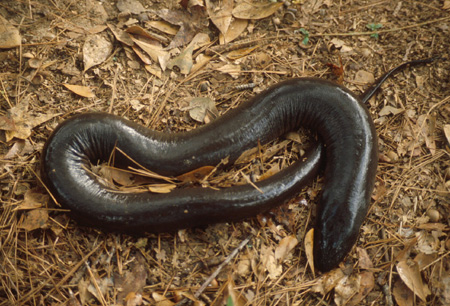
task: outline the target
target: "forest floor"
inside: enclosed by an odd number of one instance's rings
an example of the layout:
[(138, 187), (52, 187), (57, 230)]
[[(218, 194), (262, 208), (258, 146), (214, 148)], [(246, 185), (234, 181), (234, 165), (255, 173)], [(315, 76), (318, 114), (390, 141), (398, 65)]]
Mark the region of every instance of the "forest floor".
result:
[[(144, 0), (96, 1), (4, 0), (0, 2), (0, 241), (0, 305), (176, 305), (258, 305), (450, 305), (450, 1), (308, 0), (276, 3), (261, 0), (258, 5), (243, 6), (244, 1), (186, 1), (186, 9), (175, 1)], [(368, 104), (379, 138), (379, 165), (370, 210), (356, 245), (339, 268), (324, 274), (313, 270), (308, 263), (310, 247), (307, 233), (314, 226), (315, 210), (322, 184), (320, 178), (308, 186), (292, 201), (270, 212), (242, 221), (181, 230), (174, 233), (143, 233), (138, 237), (106, 232), (78, 225), (65, 209), (54, 203), (40, 180), (41, 152), (48, 137), (57, 125), (74, 114), (92, 111), (110, 112), (156, 130), (172, 132), (194, 129), (225, 113), (269, 86), (292, 77), (318, 77), (335, 80), (359, 95), (383, 73), (407, 61), (442, 56), (434, 62), (404, 69), (386, 81)], [(287, 165), (307, 147), (308, 135), (301, 131), (261, 147), (258, 154), (246, 156), (254, 162), (204, 179), (201, 184), (221, 187), (245, 183), (247, 177), (261, 177)], [(136, 181), (113, 172), (109, 175), (123, 186)], [(211, 100), (193, 108), (192, 99), (205, 96)], [(154, 192), (165, 192), (172, 186), (160, 185)], [(204, 290), (198, 290), (211, 275), (213, 279)], [(220, 266), (218, 276), (212, 274)], [(236, 250), (236, 255), (225, 261)]]

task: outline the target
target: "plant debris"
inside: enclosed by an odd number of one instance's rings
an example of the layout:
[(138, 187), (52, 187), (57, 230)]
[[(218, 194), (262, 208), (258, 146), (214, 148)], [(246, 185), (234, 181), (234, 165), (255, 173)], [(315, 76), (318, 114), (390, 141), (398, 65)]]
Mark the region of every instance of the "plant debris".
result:
[[(450, 305), (450, 62), (448, 58), (450, 47), (450, 1), (340, 1), (318, 0), (266, 2), (262, 1), (169, 0), (73, 1), (11, 1), (0, 4), (0, 287), (0, 305), (179, 305), (189, 302), (193, 305)], [(39, 179), (40, 153), (47, 139), (58, 123), (76, 113), (102, 111), (116, 114), (150, 128), (165, 132), (191, 131), (222, 115), (273, 84), (294, 77), (319, 77), (337, 80), (354, 92), (362, 95), (369, 85), (386, 71), (408, 60), (443, 57), (430, 64), (407, 68), (386, 81), (367, 105), (374, 120), (379, 138), (380, 158), (372, 204), (356, 245), (339, 267), (325, 274), (313, 268), (313, 229), (322, 178), (307, 186), (289, 202), (269, 212), (242, 221), (181, 230), (173, 233), (141, 233), (135, 236), (101, 232), (74, 222), (66, 210), (56, 204)], [(229, 165), (228, 159), (175, 178), (159, 176), (156, 169), (142, 169), (138, 166), (120, 171), (104, 165), (94, 165), (93, 170), (110, 186), (120, 192), (146, 192), (167, 193), (176, 188), (219, 188), (256, 182), (277, 172), (301, 158), (316, 135), (301, 130), (266, 145), (261, 144), (243, 154), (236, 165)]]

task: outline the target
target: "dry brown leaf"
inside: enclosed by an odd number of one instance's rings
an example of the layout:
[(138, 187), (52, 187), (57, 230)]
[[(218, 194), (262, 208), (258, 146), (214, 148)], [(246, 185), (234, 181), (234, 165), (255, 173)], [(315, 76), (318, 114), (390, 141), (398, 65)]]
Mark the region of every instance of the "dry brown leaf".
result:
[(236, 78), (240, 75), (241, 67), (240, 65), (228, 64), (226, 64), (217, 69), (217, 70), (223, 73), (228, 73), (231, 77)]
[(151, 27), (157, 29), (157, 30), (170, 35), (176, 35), (177, 31), (178, 33), (179, 28), (178, 26), (174, 26), (167, 22), (163, 21), (147, 21), (146, 24), (147, 24)]
[(231, 274), (230, 274), (225, 292), (224, 293), (224, 297), (226, 301), (226, 305), (241, 306), (243, 306), (248, 305), (248, 301), (246, 299), (241, 293), (241, 292), (236, 290), (235, 288), (236, 286), (232, 278)]
[(43, 228), (47, 227), (48, 216), (48, 212), (47, 209), (34, 209), (25, 213), (22, 221), (18, 226), (18, 227), (26, 230), (27, 231), (31, 231), (36, 229)]
[(313, 228), (309, 230), (305, 236), (304, 240), (305, 252), (308, 263), (313, 273), (313, 275), (315, 274), (314, 261), (313, 249), (314, 245), (314, 228)]
[(145, 69), (152, 74), (161, 79), (162, 75), (162, 72), (160, 68), (149, 65), (145, 65)]
[(155, 306), (171, 306), (176, 305), (166, 297), (156, 292), (153, 292), (152, 294), (152, 298), (156, 301)]
[(211, 114), (213, 118), (219, 117), (219, 113), (217, 109), (214, 101), (207, 97), (196, 97), (191, 100), (189, 104), (189, 109), (190, 107), (189, 113), (190, 117), (195, 120), (202, 123), (205, 122), (205, 119), (207, 115)]
[(149, 191), (153, 192), (154, 193), (170, 193), (174, 188), (175, 190), (176, 186), (175, 184), (153, 184), (148, 186)]
[(258, 181), (261, 181), (268, 178), (277, 173), (280, 171), (280, 167), (279, 163), (275, 163), (271, 165), (270, 169), (265, 172), (259, 177)]
[(191, 71), (190, 75), (192, 75), (209, 63), (212, 57), (211, 56), (207, 56), (202, 53), (197, 56), (195, 60), (196, 61), (192, 68), (191, 67)]
[(254, 51), (259, 47), (257, 46), (253, 46), (251, 47), (245, 48), (237, 50), (232, 51), (227, 54), (227, 58), (231, 60), (235, 60), (243, 57), (248, 55)]
[(234, 18), (228, 28), (228, 31), (224, 34), (220, 33), (219, 38), (220, 45), (221, 44), (226, 44), (232, 41), (237, 38), (241, 34), (242, 34), (247, 27), (248, 23), (248, 19), (240, 19)]
[(321, 277), (317, 283), (313, 286), (311, 287), (311, 291), (320, 293), (323, 295), (327, 294), (329, 292), (334, 289), (341, 280), (342, 279), (346, 277), (342, 270), (343, 269), (335, 269), (331, 271), (326, 273), (325, 275)]
[(124, 298), (125, 304), (125, 306), (137, 306), (142, 305), (143, 301), (142, 295), (139, 293), (133, 292), (129, 292), (127, 296)]
[(35, 189), (30, 189), (26, 191), (24, 196), (24, 200), (17, 205), (14, 209), (15, 210), (27, 210), (39, 208), (44, 207), (48, 204), (49, 200), (49, 195), (45, 193), (40, 192)]
[(407, 306), (414, 305), (414, 294), (406, 285), (401, 279), (398, 279), (394, 284), (393, 293), (395, 300), (399, 306)]
[(375, 283), (375, 281), (373, 273), (369, 271), (364, 271), (358, 276), (359, 278), (359, 291), (353, 296), (351, 298), (345, 305), (349, 306), (360, 305), (361, 305), (361, 301), (373, 290)]
[(436, 119), (434, 116), (424, 115), (420, 115), (418, 119), (417, 120), (417, 128), (420, 132), (422, 137), (424, 137), (426, 145), (432, 155), (435, 155), (436, 151), (435, 132), (436, 123)]
[(16, 129), (15, 124), (13, 120), (6, 116), (0, 116), (0, 130), (11, 131)]
[(211, 20), (218, 29), (223, 34), (227, 33), (229, 27), (231, 23), (232, 17), (233, 4), (233, 0), (220, 0), (222, 1), (214, 0), (205, 0), (206, 8), (207, 8), (207, 12)]
[(0, 15), (0, 48), (5, 49), (16, 47), (21, 45), (21, 37), (18, 29), (16, 28), (4, 18)]
[(442, 303), (442, 305), (450, 305), (450, 274), (448, 270), (447, 271), (447, 276), (443, 277), (442, 281), (441, 282), (440, 298)]
[(241, 2), (233, 9), (232, 13), (235, 18), (244, 19), (251, 19), (256, 20), (265, 18), (275, 13), (279, 8), (283, 6), (283, 2), (267, 3), (261, 4), (257, 3)]
[(256, 147), (243, 151), (239, 157), (238, 157), (234, 163), (237, 164), (246, 164), (254, 160), (257, 156), (259, 152), (258, 147)]
[(174, 299), (179, 301), (185, 298), (189, 299), (191, 302), (192, 300), (191, 305), (194, 306), (205, 306), (206, 304), (197, 298), (192, 294), (185, 290), (175, 290), (173, 293), (175, 297), (174, 298)]
[(444, 125), (443, 129), (444, 133), (447, 143), (448, 146), (450, 146), (450, 124), (445, 124), (447, 125)]
[(250, 253), (246, 253), (239, 258), (239, 262), (237, 263), (236, 272), (236, 273), (242, 277), (246, 277), (250, 273), (251, 263), (251, 258), (252, 258)]
[(414, 292), (422, 301), (426, 302), (426, 297), (431, 294), (431, 293), (427, 285), (423, 283), (421, 274), (420, 273), (418, 264), (412, 260), (399, 261), (396, 266), (400, 277), (410, 290)]
[(355, 75), (354, 82), (358, 84), (371, 84), (375, 82), (375, 78), (373, 74), (369, 72), (363, 70), (359, 70)]
[(132, 35), (131, 38), (136, 44), (150, 56), (153, 61), (158, 62), (164, 71), (166, 66), (162, 65), (162, 60), (168, 58), (169, 56), (168, 52), (164, 50), (159, 42), (152, 40), (154, 41), (141, 37), (136, 37)]
[(132, 46), (135, 44), (131, 38), (130, 34), (122, 30), (116, 28), (116, 26), (112, 24), (108, 24), (108, 26), (111, 31), (117, 40), (126, 45), (131, 47)]
[(14, 123), (14, 130), (7, 130), (5, 134), (6, 136), (6, 141), (10, 141), (15, 137), (19, 139), (27, 139), (31, 134), (32, 129), (41, 124), (60, 114), (43, 114), (35, 115), (28, 110), (29, 106), (28, 102), (23, 99), (21, 103), (8, 110), (9, 116)]
[(121, 169), (120, 169), (105, 165), (103, 165), (99, 171), (103, 178), (104, 177), (111, 181), (112, 180), (116, 183), (123, 186), (129, 186), (133, 185), (134, 181), (133, 179), (133, 175), (130, 173)]
[(337, 305), (355, 305), (353, 304), (348, 304), (349, 299), (356, 296), (360, 289), (360, 276), (353, 274), (348, 276), (341, 278), (334, 289), (335, 291), (335, 295), (334, 300)]
[(128, 12), (134, 14), (139, 14), (146, 10), (145, 9), (141, 3), (137, 0), (118, 0), (116, 4), (116, 5), (120, 12)]
[(215, 167), (211, 166), (206, 166), (202, 167), (176, 177), (179, 180), (183, 183), (194, 183), (199, 182), (201, 181), (215, 169)]
[(87, 291), (98, 300), (100, 300), (104, 299), (104, 297), (108, 289), (113, 285), (112, 282), (113, 282), (111, 277), (105, 277), (101, 278), (97, 277), (95, 280), (95, 285), (93, 280), (90, 281), (87, 287)]
[(450, 0), (445, 0), (443, 4), (442, 9), (446, 10), (450, 10)]
[(83, 46), (83, 55), (84, 71), (86, 71), (92, 67), (100, 64), (104, 62), (109, 56), (112, 53), (113, 47), (112, 43), (102, 35), (96, 34), (88, 37)]
[[(142, 292), (147, 280), (147, 274), (145, 264), (145, 260), (141, 254), (138, 251), (135, 256), (135, 260), (132, 262), (130, 270), (125, 271), (124, 275), (115, 275), (114, 280), (114, 287), (118, 292), (117, 300), (121, 303), (128, 297), (132, 299), (134, 294)], [(129, 296), (130, 292), (132, 295)]]
[(65, 87), (74, 93), (83, 97), (91, 98), (95, 97), (95, 95), (91, 89), (89, 87), (81, 85), (65, 84), (63, 84)]
[(151, 65), (152, 63), (152, 61), (150, 57), (142, 51), (142, 49), (136, 44), (135, 43), (132, 47), (132, 48), (135, 53), (141, 60), (145, 65)]
[(176, 57), (170, 61), (167, 65), (168, 69), (173, 69), (175, 66), (179, 68), (180, 72), (181, 73), (185, 75), (189, 74), (193, 65), (192, 52), (193, 54), (193, 46), (189, 45)]
[(373, 268), (373, 264), (366, 250), (367, 249), (365, 249), (358, 247), (357, 246), (357, 250), (359, 259), (359, 267), (362, 269), (369, 269)]
[(83, 279), (81, 279), (78, 283), (77, 285), (80, 299), (81, 304), (84, 305), (86, 304), (86, 300), (87, 302), (91, 297), (91, 295), (89, 291), (88, 290), (89, 282), (90, 284), (89, 280)]
[(31, 143), (27, 140), (20, 139), (16, 141), (15, 141), (13, 145), (3, 157), (4, 160), (12, 159), (16, 157), (22, 156), (33, 153), (35, 149)]
[(276, 279), (281, 275), (282, 271), (282, 265), (278, 264), (276, 259), (275, 258), (275, 252), (268, 246), (262, 246), (261, 249), (261, 261), (264, 268), (268, 271), (270, 280), (271, 279)]
[(444, 231), (449, 230), (449, 228), (446, 224), (440, 223), (426, 223), (424, 224), (418, 225), (419, 230), (420, 229), (429, 230), (439, 230)]
[(167, 48), (168, 49), (172, 49), (180, 46), (187, 45), (195, 36), (199, 32), (206, 26), (205, 21), (209, 19), (207, 19), (205, 10), (200, 6), (192, 6), (189, 13), (188, 11), (164, 9), (154, 12), (159, 16), (166, 21), (174, 25), (180, 26), (179, 30)]
[(379, 115), (380, 116), (386, 116), (391, 114), (396, 115), (400, 113), (404, 112), (404, 109), (397, 108), (387, 105), (380, 110)]
[(289, 236), (285, 237), (284, 237), (277, 246), (275, 250), (275, 259), (280, 263), (284, 261), (289, 253), (293, 250), (298, 243), (298, 241), (296, 237), (292, 235)]
[(418, 253), (414, 259), (414, 261), (418, 263), (419, 269), (421, 271), (427, 266), (436, 260), (437, 256), (438, 256), (437, 253), (431, 254)]
[(145, 38), (149, 40), (153, 40), (159, 42), (167, 42), (167, 40), (163, 38), (162, 37), (151, 33), (145, 29), (140, 26), (136, 25), (134, 25), (129, 27), (125, 30), (125, 31), (130, 34), (133, 34), (133, 36), (141, 38)]
[(430, 233), (426, 231), (420, 231), (415, 233), (416, 237), (418, 238), (417, 249), (421, 252), (427, 254), (433, 254), (439, 251), (440, 247), (440, 240), (432, 233)]

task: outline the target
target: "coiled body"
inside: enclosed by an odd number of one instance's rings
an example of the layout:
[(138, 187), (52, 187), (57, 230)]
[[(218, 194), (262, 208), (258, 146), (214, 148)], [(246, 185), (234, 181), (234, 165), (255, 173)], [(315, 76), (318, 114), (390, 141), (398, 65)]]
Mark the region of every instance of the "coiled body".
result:
[(177, 175), (207, 165), (215, 165), (228, 155), (232, 162), (245, 150), (257, 145), (258, 141), (265, 143), (290, 131), (305, 127), (317, 132), (323, 143), (326, 159), (323, 190), (318, 206), (314, 242), (314, 253), (315, 265), (319, 270), (326, 271), (336, 267), (353, 246), (368, 210), (377, 167), (377, 137), (369, 113), (358, 97), (344, 87), (321, 79), (304, 78), (289, 80), (275, 85), (205, 126), (188, 132), (170, 134), (153, 131), (119, 117), (102, 113), (85, 114), (74, 116), (57, 127), (45, 145), (42, 162), (42, 178), (47, 187), (59, 203), (70, 209), (74, 217), (86, 224), (108, 230), (128, 232), (166, 231), (218, 222), (224, 222), (250, 217), (276, 206), (293, 197), (309, 181), (317, 175), (321, 158), (321, 146), (314, 148), (304, 162), (298, 162), (268, 179), (256, 183), (263, 193), (250, 186), (239, 186), (216, 190), (201, 188), (177, 189), (167, 194), (134, 193), (126, 194), (109, 190), (86, 170), (89, 163), (95, 164), (100, 160), (107, 160), (115, 146), (148, 169), (164, 175)]

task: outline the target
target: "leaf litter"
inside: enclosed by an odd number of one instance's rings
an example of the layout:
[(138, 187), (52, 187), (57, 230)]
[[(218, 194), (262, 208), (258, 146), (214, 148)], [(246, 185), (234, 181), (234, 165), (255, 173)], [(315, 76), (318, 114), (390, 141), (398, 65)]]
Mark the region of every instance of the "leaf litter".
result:
[[(39, 152), (52, 129), (68, 114), (92, 110), (109, 111), (165, 131), (190, 130), (214, 118), (192, 120), (188, 98), (205, 95), (196, 85), (208, 79), (208, 92), (219, 115), (268, 86), (289, 77), (330, 75), (325, 64), (342, 59), (344, 85), (357, 92), (362, 92), (365, 86), (387, 69), (396, 66), (404, 60), (430, 56), (448, 49), (448, 21), (440, 10), (448, 10), (447, 2), (433, 1), (426, 6), (416, 2), (336, 3), (325, 1), (259, 4), (247, 1), (185, 1), (182, 8), (175, 4), (128, 0), (114, 4), (87, 1), (85, 6), (73, 2), (69, 10), (58, 3), (46, 1), (28, 6), (11, 5), (14, 14), (2, 11), (1, 15), (11, 26), (6, 29), (22, 36), (25, 65), (21, 65), (17, 48), (0, 52), (2, 71), (0, 75), (1, 96), (4, 100), (0, 115), (2, 209), (1, 220), (2, 285), (10, 290), (0, 294), (0, 305), (25, 305), (37, 298), (51, 305), (57, 301), (73, 304), (173, 305), (186, 297), (198, 305), (232, 302), (236, 305), (263, 305), (268, 303), (315, 304), (321, 299), (339, 305), (388, 304), (393, 297), (399, 305), (448, 304), (450, 300), (449, 261), (449, 198), (450, 178), (449, 147), (448, 62), (442, 62), (406, 70), (388, 81), (369, 103), (379, 136), (381, 159), (371, 210), (357, 246), (339, 268), (324, 275), (307, 266), (313, 261), (311, 235), (307, 233), (315, 217), (311, 207), (318, 195), (321, 181), (315, 182), (289, 204), (251, 220), (165, 234), (150, 234), (144, 242), (133, 237), (102, 233), (76, 225), (51, 202), (35, 176), (39, 171)], [(216, 188), (256, 181), (291, 164), (291, 157), (300, 158), (306, 148), (305, 144), (280, 140), (272, 147), (260, 146), (246, 157), (247, 162), (234, 171), (225, 174), (215, 165), (195, 171), (182, 179), (182, 184)], [(235, 263), (221, 271), (200, 298), (190, 294), (211, 274), (213, 258), (220, 263), (248, 233), (255, 234), (250, 243), (238, 254)], [(143, 183), (127, 172), (112, 171), (110, 179), (123, 188)], [(382, 24), (377, 39), (359, 34), (369, 23)], [(259, 84), (242, 92), (233, 90), (236, 86), (253, 82)], [(211, 38), (196, 46), (192, 40), (199, 34)], [(174, 184), (168, 182), (154, 188), (168, 193)], [(309, 36), (306, 48), (303, 35), (295, 31), (305, 28)], [(157, 109), (161, 109), (154, 121), (149, 119)], [(428, 28), (422, 27), (420, 22), (428, 22)], [(411, 42), (405, 51), (404, 41)]]

